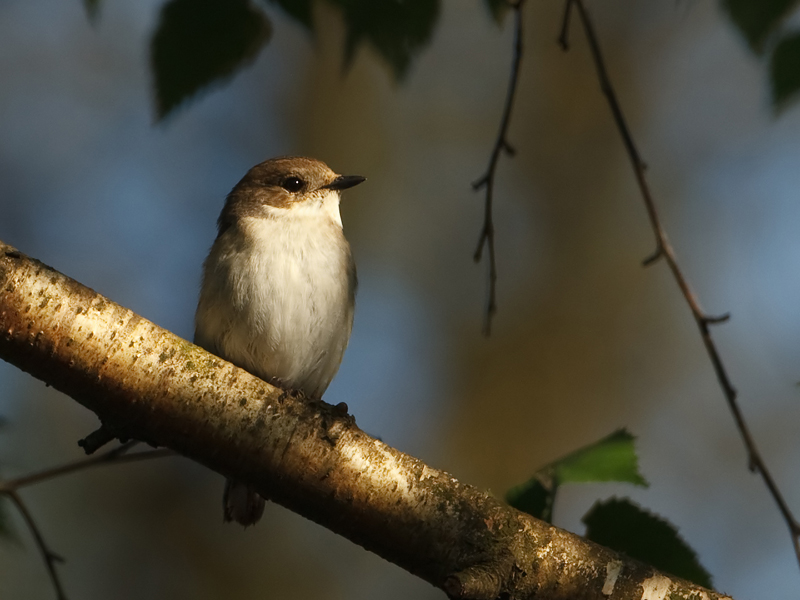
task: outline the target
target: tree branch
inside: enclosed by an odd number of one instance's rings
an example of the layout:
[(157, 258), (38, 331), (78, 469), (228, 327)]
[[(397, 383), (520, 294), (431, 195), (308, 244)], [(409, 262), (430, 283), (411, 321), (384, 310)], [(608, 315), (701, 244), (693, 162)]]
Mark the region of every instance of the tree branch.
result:
[(663, 226), (654, 200), (651, 194), (645, 175), (646, 166), (635, 145), (608, 74), (592, 21), (582, 0), (566, 0), (564, 17), (559, 42), (564, 50), (568, 50), (568, 34), (570, 13), (574, 5), (579, 14), (595, 65), (601, 89), (608, 102), (617, 128), (627, 151), (656, 240), (656, 250), (642, 262), (646, 267), (661, 258), (665, 260), (695, 320), (708, 355), (748, 454), (749, 468), (759, 473), (778, 507), (788, 527), (797, 559), (800, 564), (800, 526), (782, 495), (758, 449), (737, 401), (737, 393), (731, 381), (710, 331), (710, 326), (727, 321), (730, 315), (711, 316), (703, 311), (695, 294), (678, 264), (676, 255)]
[(441, 588), (454, 598), (564, 600), (578, 598), (637, 600), (667, 589), (672, 598), (703, 597), (716, 600), (723, 596), (670, 576), (519, 512), (491, 496), (386, 445), (361, 431), (350, 416), (329, 404), (291, 396), (161, 328), (91, 290), (0, 242), (0, 357), (66, 393), (97, 414), (103, 423), (136, 439), (172, 449), (224, 475), (252, 486), (261, 494), (338, 533)]
[(491, 329), (491, 321), (496, 311), (496, 288), (497, 276), (493, 214), (493, 195), (496, 170), (500, 155), (504, 152), (512, 156), (515, 151), (508, 141), (507, 134), (520, 73), (520, 66), (523, 54), (522, 11), (524, 0), (517, 0), (511, 3), (515, 16), (514, 49), (511, 72), (509, 80), (506, 98), (498, 134), (490, 156), (489, 164), (486, 173), (472, 183), (473, 190), (485, 189), (484, 220), (476, 250), (473, 257), (475, 262), (481, 262), (484, 246), (488, 251), (489, 271), (486, 309), (484, 315), (484, 335), (489, 336)]

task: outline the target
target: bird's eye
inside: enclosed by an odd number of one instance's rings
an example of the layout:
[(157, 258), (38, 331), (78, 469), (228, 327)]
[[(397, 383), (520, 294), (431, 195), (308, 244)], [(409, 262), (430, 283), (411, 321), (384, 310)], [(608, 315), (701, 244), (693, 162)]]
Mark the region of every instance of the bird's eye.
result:
[(283, 179), (280, 186), (289, 192), (294, 193), (300, 191), (305, 185), (302, 179), (295, 176), (290, 176)]

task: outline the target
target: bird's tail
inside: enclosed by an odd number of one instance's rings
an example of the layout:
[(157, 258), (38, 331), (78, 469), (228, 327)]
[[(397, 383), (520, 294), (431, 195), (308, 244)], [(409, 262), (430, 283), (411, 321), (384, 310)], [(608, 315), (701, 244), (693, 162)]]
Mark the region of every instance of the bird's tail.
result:
[(245, 527), (256, 524), (261, 518), (264, 510), (265, 501), (251, 486), (227, 478), (223, 498), (224, 518), (225, 522), (235, 521)]

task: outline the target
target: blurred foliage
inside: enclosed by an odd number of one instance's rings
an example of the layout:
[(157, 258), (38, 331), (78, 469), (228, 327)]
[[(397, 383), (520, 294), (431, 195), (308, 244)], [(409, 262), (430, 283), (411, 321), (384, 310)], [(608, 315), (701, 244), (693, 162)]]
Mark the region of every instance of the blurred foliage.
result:
[(184, 101), (212, 83), (228, 77), (244, 65), (252, 61), (271, 36), (271, 25), (266, 16), (245, 0), (171, 0), (163, 6), (158, 26), (151, 42), (151, 62), (154, 75), (157, 117), (161, 120)]
[(313, 23), (312, 16), (313, 0), (271, 0), (271, 2), (278, 5), (291, 17), (310, 30), (312, 29)]
[(552, 508), (560, 485), (566, 483), (607, 482), (623, 482), (645, 487), (648, 485), (638, 470), (638, 459), (635, 451), (634, 436), (624, 430), (619, 430), (591, 445), (581, 449), (538, 470), (530, 480), (509, 490), (506, 496), (506, 501), (516, 508), (548, 522), (552, 522)]
[(585, 537), (599, 544), (616, 550), (665, 572), (688, 580), (707, 588), (712, 588), (711, 576), (699, 562), (696, 554), (679, 536), (676, 528), (668, 522), (636, 505), (629, 500), (613, 498), (604, 502), (597, 502), (582, 520), (587, 527)]
[[(254, 60), (270, 38), (271, 25), (266, 15), (248, 0), (170, 0), (163, 6), (157, 28), (151, 42), (151, 64), (154, 77), (157, 116), (161, 120), (185, 101), (213, 83), (219, 83)], [(413, 56), (429, 42), (439, 14), (439, 0), (328, 0), (341, 10), (347, 33), (344, 56), (345, 67), (349, 67), (358, 48), (365, 42), (369, 43), (388, 64), (397, 80), (407, 75)], [(312, 0), (273, 0), (287, 15), (309, 29), (313, 29)], [(99, 0), (84, 0), (90, 17), (98, 12)]]
[[(151, 62), (155, 85), (156, 111), (159, 119), (212, 83), (222, 81), (254, 60), (270, 38), (271, 28), (268, 18), (248, 0), (170, 0), (164, 5), (151, 45)], [(341, 11), (346, 30), (343, 66), (350, 67), (359, 47), (365, 43), (373, 47), (390, 68), (395, 78), (401, 81), (407, 73), (414, 58), (430, 41), (440, 13), (439, 0), (326, 0)], [(800, 91), (800, 51), (796, 42), (798, 34), (783, 32), (786, 22), (800, 0), (722, 0), (722, 6), (755, 54), (768, 55), (773, 107), (780, 109)], [(260, 0), (264, 4), (276, 5), (308, 30), (313, 31), (313, 0)], [(500, 24), (510, 7), (509, 0), (483, 0), (493, 19)], [(91, 21), (98, 18), (101, 0), (82, 0)]]
[(800, 90), (800, 32), (783, 37), (778, 43), (772, 53), (770, 64), (770, 75), (773, 103), (776, 109), (783, 108)]
[[(616, 550), (664, 571), (684, 578), (706, 587), (711, 587), (711, 576), (699, 563), (695, 552), (680, 539), (674, 526), (657, 516), (645, 511), (626, 499), (612, 499), (605, 502), (597, 502), (582, 520), (587, 526), (585, 537), (602, 545)], [(559, 486), (565, 483), (622, 482), (640, 486), (649, 485), (639, 472), (633, 436), (625, 430), (620, 430), (595, 443), (579, 450), (537, 471), (529, 481), (513, 488), (506, 494), (506, 500), (516, 508), (548, 522), (552, 522), (552, 512)]]
[(799, 0), (722, 0), (723, 7), (755, 53), (768, 56), (770, 85), (774, 109), (783, 108), (789, 100), (795, 97), (800, 89), (800, 44), (798, 44), (798, 33), (785, 31), (785, 25), (791, 14), (800, 4)]
[(750, 45), (753, 50), (760, 53), (770, 35), (776, 32), (782, 22), (792, 7), (796, 4), (798, 0), (723, 0), (722, 5)]
[(369, 42), (390, 65), (396, 78), (401, 79), (407, 74), (413, 56), (429, 42), (439, 14), (439, 0), (406, 0), (401, 2), (396, 0), (328, 0), (341, 8), (347, 32), (345, 52), (345, 65), (349, 67), (359, 45), (365, 41)]
[(509, 0), (485, 0), (487, 6), (494, 19), (499, 23), (502, 21), (510, 6)]
[[(396, 79), (402, 79), (407, 73), (415, 54), (429, 43), (439, 15), (439, 0), (328, 0), (329, 4), (336, 6), (341, 12), (346, 30), (345, 67), (349, 67), (359, 46), (367, 41), (389, 65)], [(291, 17), (310, 30), (314, 28), (312, 9), (314, 0), (270, 0), (273, 4), (277, 4)]]
[(84, 7), (91, 22), (95, 22), (99, 16), (100, 4), (100, 0), (83, 0)]

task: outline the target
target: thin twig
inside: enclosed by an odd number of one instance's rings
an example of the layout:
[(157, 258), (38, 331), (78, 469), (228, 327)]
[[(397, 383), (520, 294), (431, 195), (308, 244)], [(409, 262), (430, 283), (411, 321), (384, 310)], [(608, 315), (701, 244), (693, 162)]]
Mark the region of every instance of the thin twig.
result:
[(645, 177), (646, 167), (637, 150), (610, 81), (591, 19), (582, 0), (566, 0), (564, 18), (559, 42), (563, 49), (568, 49), (568, 31), (571, 8), (575, 7), (578, 11), (595, 65), (601, 89), (609, 104), (616, 125), (625, 145), (656, 239), (656, 251), (642, 263), (647, 266), (662, 258), (666, 261), (694, 317), (713, 367), (747, 451), (750, 469), (760, 474), (788, 526), (797, 558), (800, 564), (800, 525), (792, 513), (759, 452), (737, 401), (737, 392), (732, 384), (710, 332), (710, 326), (727, 321), (730, 315), (712, 316), (705, 313), (678, 264), (675, 254), (661, 221)]
[(32, 535), (44, 561), (57, 596), (58, 600), (68, 600), (64, 591), (56, 569), (56, 564), (65, 560), (49, 548), (31, 513), (18, 493), (19, 489), (57, 477), (88, 468), (107, 464), (137, 461), (174, 455), (173, 451), (166, 449), (159, 449), (133, 453), (127, 453), (137, 442), (132, 440), (103, 454), (65, 464), (28, 475), (0, 482), (0, 495), (5, 495), (12, 501), (19, 511)]
[(510, 4), (515, 14), (514, 49), (511, 72), (499, 131), (490, 158), (488, 168), (484, 175), (472, 183), (473, 190), (485, 189), (484, 221), (475, 253), (473, 258), (475, 262), (480, 262), (485, 246), (488, 251), (489, 271), (488, 290), (483, 331), (486, 336), (490, 334), (492, 318), (496, 311), (496, 288), (497, 276), (493, 214), (493, 195), (496, 170), (500, 155), (504, 152), (512, 157), (515, 151), (508, 141), (507, 136), (513, 105), (520, 73), (520, 66), (523, 54), (522, 10), (525, 0), (517, 0)]
[(568, 40), (570, 23), (570, 19), (572, 7), (572, 0), (565, 0), (564, 9), (564, 14), (562, 20), (562, 25), (558, 41), (563, 51), (569, 50), (569, 42)]
[(133, 453), (126, 453), (137, 442), (131, 441), (103, 454), (65, 464), (17, 478), (4, 481), (0, 481), (0, 494), (16, 491), (21, 488), (63, 475), (93, 467), (100, 466), (112, 462), (116, 464), (169, 456), (174, 455), (173, 451), (165, 448)]
[(58, 600), (68, 600), (64, 591), (56, 569), (56, 562), (63, 562), (63, 558), (58, 555), (49, 548), (46, 543), (33, 517), (20, 497), (14, 490), (6, 493), (6, 494), (16, 506), (26, 523), (33, 536), (37, 546), (41, 553), (57, 596)]

